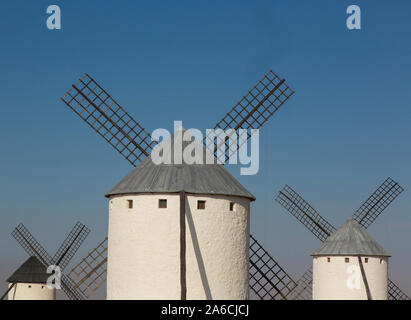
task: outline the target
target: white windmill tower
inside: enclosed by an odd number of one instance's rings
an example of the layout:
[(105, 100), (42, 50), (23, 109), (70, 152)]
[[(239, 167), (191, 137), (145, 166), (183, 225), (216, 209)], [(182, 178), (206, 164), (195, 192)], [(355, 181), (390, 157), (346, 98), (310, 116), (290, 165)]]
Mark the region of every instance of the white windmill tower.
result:
[(313, 300), (387, 300), (388, 296), (388, 259), (390, 256), (375, 239), (372, 238), (353, 218), (349, 218), (342, 226), (323, 242), (321, 246), (311, 254), (313, 257)]
[(47, 269), (35, 256), (31, 256), (6, 280), (9, 284), (8, 296), (8, 300), (55, 300), (56, 292), (54, 288), (49, 288), (47, 285), (47, 280), (50, 275), (46, 273)]
[[(197, 141), (183, 141), (182, 151), (189, 145), (196, 144), (204, 155), (200, 157), (202, 164), (187, 164), (183, 161), (179, 164), (155, 164), (149, 156), (105, 195), (110, 199), (108, 244), (107, 299), (180, 299), (182, 290), (188, 299), (248, 299), (249, 287), (249, 216), (250, 202), (256, 199), (220, 164), (212, 164), (215, 157), (207, 153)], [(174, 159), (174, 151), (178, 150), (177, 143), (190, 138), (188, 131), (178, 130), (171, 138), (157, 146)]]
[[(246, 276), (242, 274), (237, 278), (229, 275), (222, 277), (219, 273), (232, 273), (242, 270), (242, 262), (236, 266), (230, 259), (240, 261), (239, 256), (243, 257), (244, 231), (249, 225), (242, 220), (248, 215), (248, 203), (254, 198), (221, 166), (205, 169), (195, 165), (152, 168), (146, 160), (156, 145), (146, 130), (127, 113), (108, 92), (103, 89), (90, 75), (86, 74), (60, 99), (127, 160), (134, 167), (143, 162), (136, 173), (147, 169), (153, 179), (144, 181), (143, 175), (135, 178), (134, 187), (125, 194), (123, 189), (116, 194), (108, 193), (112, 200), (108, 240), (110, 249), (107, 256), (107, 238), (89, 253), (68, 275), (75, 287), (88, 298), (106, 280), (108, 260), (108, 298), (125, 297), (126, 284), (112, 286), (111, 276), (123, 281), (140, 279), (142, 284), (149, 293), (140, 293), (137, 288), (128, 287), (131, 292), (127, 297), (146, 297), (150, 294), (153, 298), (169, 297), (176, 298), (246, 298), (250, 288), (259, 299), (287, 299), (297, 284), (252, 235), (249, 235), (249, 258), (248, 269), (249, 287), (245, 290), (242, 283)], [(223, 130), (260, 129), (295, 92), (283, 80), (270, 70), (213, 128)], [(154, 227), (154, 223), (145, 221), (149, 217), (156, 220), (158, 224), (153, 232), (158, 235), (163, 230), (162, 238), (171, 251), (158, 250), (158, 238), (154, 239), (154, 251), (149, 247), (139, 246), (140, 252), (128, 251), (128, 257), (116, 247), (121, 241), (124, 252), (131, 243), (122, 238), (120, 225), (129, 232), (135, 249), (139, 242), (147, 244), (138, 233), (142, 232), (153, 238), (148, 231)], [(118, 254), (124, 264), (131, 262), (146, 274), (149, 279), (141, 277), (129, 266), (124, 268), (133, 272), (130, 279), (126, 274), (118, 274), (122, 270), (114, 267), (119, 261), (113, 258), (113, 254)], [(149, 275), (142, 261), (129, 255), (145, 256), (162, 280), (157, 279), (152, 269)], [(142, 225), (132, 231), (126, 223), (127, 219), (140, 219), (148, 225)], [(154, 262), (173, 260), (180, 255), (180, 266), (161, 264), (162, 270)], [(175, 284), (180, 274), (181, 296), (176, 291)], [(239, 145), (247, 141), (251, 134), (239, 136)], [(137, 181), (148, 183), (147, 190), (140, 190)], [(166, 273), (168, 282), (173, 283), (172, 288), (161, 283)], [(175, 226), (175, 214), (178, 210), (180, 225)], [(226, 239), (226, 246), (218, 242), (229, 235), (234, 238)], [(222, 145), (218, 143), (218, 148), (214, 149), (208, 144), (206, 148), (215, 151)], [(213, 251), (210, 246), (216, 246), (223, 251)], [(228, 153), (237, 152), (236, 144)], [(185, 180), (186, 174), (191, 180), (188, 185)], [(125, 203), (128, 212), (128, 216), (123, 212)], [(155, 297), (151, 286), (158, 289)], [(201, 182), (196, 176), (201, 171)], [(117, 219), (121, 215), (125, 217), (124, 221)], [(143, 212), (141, 202), (147, 207)], [(236, 226), (237, 221), (242, 221), (240, 226)], [(200, 226), (197, 231), (190, 228)], [(213, 240), (211, 234), (218, 234)], [(180, 238), (175, 239), (176, 234), (180, 234)], [(217, 278), (224, 282), (218, 284)], [(160, 189), (151, 189), (154, 185)], [(167, 208), (158, 208), (167, 204)], [(238, 284), (229, 283), (238, 280)], [(225, 253), (225, 260), (220, 260)], [(236, 228), (242, 232), (235, 233)], [(226, 266), (234, 266), (232, 270)], [(197, 274), (192, 273), (194, 267)], [(116, 209), (115, 205), (123, 206)], [(187, 218), (187, 233), (185, 224)], [(223, 232), (221, 228), (228, 228)], [(215, 220), (210, 219), (215, 215)]]

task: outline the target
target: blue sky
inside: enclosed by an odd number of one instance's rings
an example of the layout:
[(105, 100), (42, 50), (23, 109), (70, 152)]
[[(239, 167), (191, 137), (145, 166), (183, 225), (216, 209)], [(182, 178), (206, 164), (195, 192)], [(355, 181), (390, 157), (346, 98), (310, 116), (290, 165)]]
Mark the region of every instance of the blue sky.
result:
[[(107, 200), (102, 196), (131, 169), (128, 163), (66, 107), (59, 99), (84, 72), (89, 72), (148, 132), (158, 128), (172, 129), (174, 120), (182, 120), (185, 128), (211, 128), (270, 68), (284, 78), (297, 93), (260, 131), (260, 170), (258, 176), (240, 177), (238, 167), (229, 169), (258, 199), (252, 206), (251, 228), (253, 233), (291, 275), (297, 278), (310, 264), (309, 254), (321, 243), (274, 201), (274, 196), (287, 182), (334, 225), (339, 226), (390, 175), (406, 189), (368, 231), (392, 254), (389, 277), (411, 296), (411, 214), (411, 147), (411, 81), (408, 74), (411, 69), (410, 3), (405, 1), (386, 2), (366, 1), (200, 1), (156, 2), (126, 1), (8, 1), (0, 2), (0, 99), (1, 103), (0, 132), (1, 141), (0, 182), (0, 280), (5, 279), (27, 256), (10, 235), (11, 230), (22, 221), (52, 254), (78, 219), (93, 230), (75, 260), (76, 261), (107, 234)], [(354, 3), (360, 5), (362, 12), (362, 31), (349, 31), (346, 27), (346, 7)], [(62, 30), (49, 31), (46, 27), (46, 7), (51, 4), (59, 4), (62, 11)]]

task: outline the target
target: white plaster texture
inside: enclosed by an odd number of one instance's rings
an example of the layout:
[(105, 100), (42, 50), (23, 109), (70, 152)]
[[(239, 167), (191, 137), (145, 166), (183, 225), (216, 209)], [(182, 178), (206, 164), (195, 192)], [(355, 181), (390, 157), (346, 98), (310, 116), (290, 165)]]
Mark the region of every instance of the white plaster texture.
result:
[[(8, 292), (8, 300), (56, 300), (56, 294), (55, 289), (49, 289), (46, 284), (32, 283), (18, 283)], [(9, 287), (13, 284), (9, 283)]]
[[(109, 200), (108, 265), (107, 276), (107, 299), (180, 299), (180, 199), (179, 194), (132, 194), (111, 196)], [(186, 205), (186, 235), (187, 299), (249, 299), (249, 216), (250, 200), (243, 197), (187, 194)], [(205, 210), (197, 209), (197, 200), (206, 200)], [(158, 203), (159, 199), (167, 199), (167, 208), (159, 208)], [(129, 210), (127, 200), (133, 200), (133, 208)], [(234, 203), (234, 211), (230, 211), (230, 202)]]
[[(367, 295), (366, 290), (362, 278), (357, 256), (319, 256), (313, 258), (313, 300), (367, 300)], [(361, 257), (364, 269), (370, 290), (372, 300), (387, 300), (388, 292), (388, 259), (387, 257)], [(345, 263), (345, 258), (349, 258), (349, 262)], [(352, 285), (358, 282), (360, 286)], [(368, 264), (364, 261), (368, 258)], [(330, 257), (330, 262), (327, 261)]]

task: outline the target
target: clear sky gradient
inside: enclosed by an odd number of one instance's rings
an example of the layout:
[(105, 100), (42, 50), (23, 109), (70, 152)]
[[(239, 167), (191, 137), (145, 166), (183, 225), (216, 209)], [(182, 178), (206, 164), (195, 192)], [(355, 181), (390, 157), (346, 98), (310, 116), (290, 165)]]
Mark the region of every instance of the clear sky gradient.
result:
[[(297, 92), (260, 131), (260, 172), (254, 177), (239, 176), (239, 168), (229, 167), (231, 171), (257, 199), (251, 210), (251, 229), (253, 234), (294, 278), (298, 278), (311, 262), (309, 254), (321, 243), (273, 199), (285, 183), (290, 185), (335, 226), (341, 225), (389, 175), (406, 189), (368, 231), (392, 255), (389, 277), (411, 296), (411, 125), (411, 40), (410, 1), (332, 1), (328, 0), (214, 1), (28, 1), (0, 1), (0, 182), (0, 290), (6, 289), (5, 280), (28, 256), (9, 234), (22, 221), (52, 255), (78, 219), (91, 228), (92, 232), (73, 261), (77, 261), (106, 236), (108, 211), (105, 193), (131, 170), (131, 166), (99, 136), (62, 103), (59, 99), (84, 72), (90, 73), (149, 132), (157, 128), (172, 129), (174, 120), (182, 120), (185, 128), (211, 129), (239, 99), (271, 68)], [(356, 3), (362, 8), (362, 31), (349, 31), (346, 27), (346, 6)], [(49, 31), (46, 27), (46, 7), (58, 3), (62, 11), (62, 30)], [(101, 292), (95, 297), (105, 297)]]

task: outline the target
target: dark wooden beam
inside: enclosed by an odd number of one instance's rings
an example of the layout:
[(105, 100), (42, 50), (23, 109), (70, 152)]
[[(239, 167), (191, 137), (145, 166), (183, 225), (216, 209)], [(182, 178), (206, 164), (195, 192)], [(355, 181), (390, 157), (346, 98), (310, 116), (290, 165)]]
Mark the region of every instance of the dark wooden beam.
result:
[(12, 284), (8, 289), (3, 295), (0, 299), (1, 300), (3, 300), (11, 290), (17, 283), (12, 283)]
[(186, 202), (186, 198), (185, 193), (183, 190), (180, 194), (180, 274), (181, 296), (181, 300), (186, 300), (187, 298), (186, 293), (187, 295), (186, 278), (186, 227), (185, 216), (186, 208), (185, 206)]
[(358, 256), (358, 260), (362, 276), (362, 277), (366, 291), (367, 297), (368, 300), (372, 300), (372, 298), (370, 290), (367, 279), (364, 268), (361, 258), (361, 256)]

